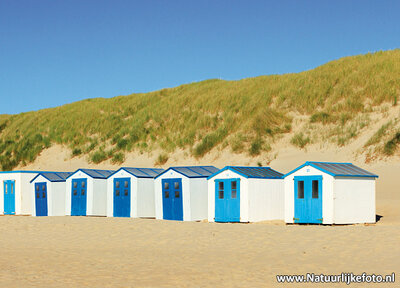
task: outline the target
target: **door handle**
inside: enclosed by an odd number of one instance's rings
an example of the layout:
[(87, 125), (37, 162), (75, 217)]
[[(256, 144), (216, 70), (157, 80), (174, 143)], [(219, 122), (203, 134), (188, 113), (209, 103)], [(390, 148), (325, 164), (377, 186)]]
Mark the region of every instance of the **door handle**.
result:
[(323, 218), (319, 218), (321, 219), (317, 219), (317, 220), (322, 222), (323, 220)]
[(297, 218), (293, 217), (293, 220), (297, 220), (298, 222), (299, 218)]

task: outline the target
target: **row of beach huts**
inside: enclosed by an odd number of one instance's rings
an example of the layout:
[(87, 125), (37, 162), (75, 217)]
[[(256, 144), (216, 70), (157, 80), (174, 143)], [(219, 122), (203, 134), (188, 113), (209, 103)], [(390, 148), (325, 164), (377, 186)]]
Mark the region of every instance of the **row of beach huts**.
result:
[(0, 214), (11, 215), (56, 216), (96, 216), (146, 218), (185, 221), (196, 221), (208, 219), (209, 222), (254, 222), (268, 220), (283, 220), (288, 223), (346, 224), (361, 223), (372, 223), (376, 222), (375, 205), (375, 181), (378, 176), (350, 163), (307, 162), (285, 175), (268, 167), (227, 166), (221, 170), (213, 166), (199, 166), (171, 167), (165, 170), (153, 168), (121, 168), (117, 171), (88, 169), (79, 169), (74, 172), (10, 171), (0, 172), (1, 189), (0, 194)]

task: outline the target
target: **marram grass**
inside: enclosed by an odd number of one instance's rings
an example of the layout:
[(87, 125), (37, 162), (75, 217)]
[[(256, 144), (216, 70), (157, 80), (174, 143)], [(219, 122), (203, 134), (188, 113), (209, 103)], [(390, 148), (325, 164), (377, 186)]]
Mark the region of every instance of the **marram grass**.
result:
[[(395, 105), (400, 94), (400, 49), (344, 58), (330, 62), (315, 69), (295, 74), (264, 76), (236, 81), (226, 81), (213, 79), (149, 93), (134, 94), (107, 99), (98, 98), (85, 100), (55, 108), (13, 115), (0, 115), (0, 163), (3, 170), (13, 169), (16, 165), (33, 162), (41, 151), (55, 143), (69, 146), (72, 152), (71, 156), (88, 155), (90, 162), (99, 163), (109, 158), (115, 163), (123, 162), (125, 152), (136, 150), (141, 151), (150, 151), (161, 148), (166, 155), (178, 148), (188, 149), (195, 157), (201, 157), (220, 144), (227, 145), (234, 151), (247, 151), (251, 155), (257, 155), (262, 152), (268, 139), (291, 132), (292, 122), (290, 111), (310, 116), (310, 123), (334, 124), (343, 126), (357, 114), (365, 112), (367, 103), (369, 107), (379, 105), (385, 102)], [(350, 136), (357, 132), (350, 131)], [(392, 146), (398, 143), (395, 139)], [(245, 141), (242, 145), (239, 140)]]

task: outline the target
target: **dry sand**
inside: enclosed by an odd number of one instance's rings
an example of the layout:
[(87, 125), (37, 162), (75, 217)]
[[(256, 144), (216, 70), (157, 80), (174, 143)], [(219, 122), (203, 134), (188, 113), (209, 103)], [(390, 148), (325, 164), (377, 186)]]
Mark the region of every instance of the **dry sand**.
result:
[[(377, 184), (377, 214), (383, 216), (376, 225), (322, 226), (286, 225), (281, 221), (243, 224), (188, 223), (147, 219), (125, 219), (94, 217), (41, 217), (6, 216), (0, 217), (0, 287), (207, 287), (343, 287), (348, 285), (277, 284), (275, 274), (302, 274), (308, 272), (334, 274), (343, 272), (389, 274), (395, 271), (400, 278), (400, 164), (399, 158), (367, 164), (345, 148), (299, 150), (287, 147), (280, 150), (277, 158), (270, 163), (271, 167), (285, 173), (308, 160), (351, 161), (380, 175)], [(88, 165), (83, 157), (69, 160), (70, 151), (57, 145), (42, 153), (36, 162), (23, 169), (72, 170), (82, 167), (117, 168), (109, 163), (100, 166)], [(219, 167), (229, 164), (254, 165), (263, 158), (251, 158), (241, 155), (233, 155), (225, 151), (211, 153), (199, 161), (186, 156), (181, 151), (174, 154), (165, 166), (177, 164), (213, 164)], [(151, 155), (130, 154), (124, 166), (152, 167), (156, 157)], [(394, 284), (353, 284), (349, 287), (400, 287), (399, 280)]]

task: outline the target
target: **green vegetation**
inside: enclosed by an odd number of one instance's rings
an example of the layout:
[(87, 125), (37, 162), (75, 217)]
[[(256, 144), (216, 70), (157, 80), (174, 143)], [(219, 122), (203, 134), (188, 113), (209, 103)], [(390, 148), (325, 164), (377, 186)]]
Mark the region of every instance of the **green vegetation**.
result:
[(397, 148), (397, 145), (400, 144), (400, 131), (399, 131), (395, 133), (395, 134), (390, 140), (385, 143), (384, 149), (384, 153), (387, 155), (393, 155)]
[(310, 144), (310, 139), (309, 137), (305, 137), (303, 133), (301, 132), (296, 134), (292, 137), (291, 142), (292, 144), (301, 148), (304, 148), (309, 142)]
[(319, 122), (323, 124), (334, 123), (337, 121), (337, 117), (333, 117), (333, 116), (327, 113), (323, 112), (317, 112), (319, 113), (314, 113), (310, 118), (310, 122), (313, 123)]
[(368, 147), (369, 146), (374, 145), (380, 142), (382, 138), (383, 137), (385, 136), (387, 131), (393, 124), (393, 123), (394, 122), (390, 121), (381, 126), (378, 130), (379, 131), (375, 132), (373, 136), (368, 140), (364, 146), (364, 147)]
[[(107, 99), (98, 98), (86, 100), (54, 108), (14, 115), (0, 115), (0, 162), (2, 170), (9, 170), (20, 164), (32, 162), (46, 148), (54, 144), (66, 145), (72, 150), (72, 156), (85, 155), (95, 164), (109, 159), (120, 163), (128, 151), (150, 152), (160, 148), (167, 154), (178, 148), (186, 149), (196, 157), (201, 157), (216, 147), (227, 145), (235, 152), (249, 151), (250, 155), (256, 155), (267, 149), (263, 143), (270, 143), (292, 130), (292, 113), (297, 113), (309, 117), (312, 123), (350, 125), (357, 115), (370, 111), (371, 107), (383, 104), (397, 105), (400, 83), (400, 50), (389, 51), (344, 58), (331, 62), (312, 70), (294, 74), (264, 76), (236, 81), (226, 81), (213, 79), (149, 93), (135, 94)], [(311, 140), (303, 135), (296, 134), (292, 139), (295, 146), (303, 147)], [(332, 137), (338, 139), (343, 131), (338, 130)], [(356, 135), (357, 131), (352, 130), (348, 135)]]
[(168, 161), (169, 158), (167, 154), (163, 153), (161, 155), (160, 153), (155, 164), (156, 166), (160, 166), (164, 164)]

